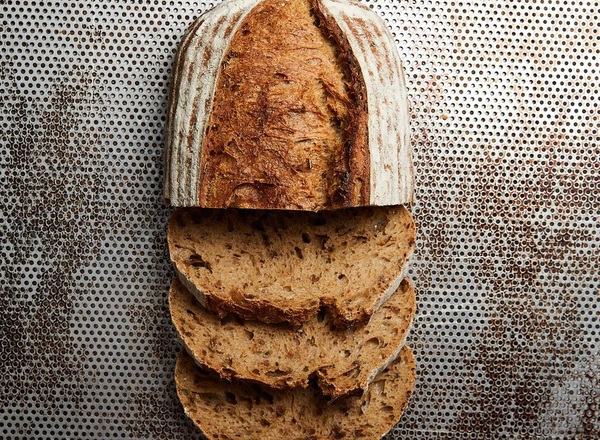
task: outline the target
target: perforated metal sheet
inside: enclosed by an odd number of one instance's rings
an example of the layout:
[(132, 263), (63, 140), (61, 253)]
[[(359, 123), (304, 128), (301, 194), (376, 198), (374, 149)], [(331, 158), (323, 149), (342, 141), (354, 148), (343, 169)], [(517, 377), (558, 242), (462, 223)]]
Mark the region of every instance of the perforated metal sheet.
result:
[[(412, 136), (417, 170), (417, 202), (413, 210), (419, 228), (418, 248), (411, 273), (418, 290), (419, 311), (410, 340), (419, 362), (419, 377), (412, 404), (389, 438), (599, 438), (598, 290), (600, 283), (600, 126), (599, 6), (593, 1), (410, 1), (369, 2), (391, 26), (405, 63), (411, 103)], [(0, 286), (0, 438), (200, 438), (184, 416), (175, 395), (172, 373), (178, 345), (168, 318), (166, 294), (172, 276), (165, 245), (165, 227), (169, 212), (162, 204), (162, 134), (173, 50), (189, 22), (214, 2), (156, 1), (10, 1), (0, 4)]]

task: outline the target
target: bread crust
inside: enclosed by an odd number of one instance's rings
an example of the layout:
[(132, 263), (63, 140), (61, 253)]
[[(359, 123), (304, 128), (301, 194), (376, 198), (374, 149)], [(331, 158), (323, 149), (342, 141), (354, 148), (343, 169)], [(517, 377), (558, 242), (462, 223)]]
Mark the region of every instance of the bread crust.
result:
[(216, 207), (263, 208), (316, 210), (325, 207), (335, 208), (368, 204), (369, 158), (367, 147), (367, 114), (365, 86), (357, 63), (335, 22), (314, 14), (318, 11), (313, 0), (287, 0), (284, 7), (280, 0), (262, 0), (244, 19), (231, 39), (220, 68), (203, 147), (201, 168), (203, 174), (199, 189), (200, 205)]
[(183, 39), (175, 59), (165, 134), (166, 149), (165, 198), (173, 206), (238, 207), (253, 209), (296, 209), (313, 211), (355, 206), (407, 204), (412, 202), (414, 181), (408, 121), (408, 100), (404, 75), (395, 43), (384, 22), (372, 11), (358, 3), (346, 0), (241, 0), (224, 2), (198, 19)]

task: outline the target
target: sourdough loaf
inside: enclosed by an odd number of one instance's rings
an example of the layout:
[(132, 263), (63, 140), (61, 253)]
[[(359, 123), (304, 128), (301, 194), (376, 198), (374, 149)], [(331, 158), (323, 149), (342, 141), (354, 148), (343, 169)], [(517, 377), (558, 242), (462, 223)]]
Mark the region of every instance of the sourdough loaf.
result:
[(181, 281), (198, 299), (201, 304), (221, 317), (233, 312), (245, 319), (258, 320), (268, 323), (287, 322), (297, 325), (311, 318), (323, 306), (331, 313), (336, 326), (347, 326), (367, 319), (398, 288), (415, 244), (415, 225), (409, 212), (404, 207), (364, 207), (315, 213), (290, 211), (183, 209), (176, 210), (171, 217), (168, 229), (168, 243), (170, 256)]
[(416, 307), (414, 290), (409, 280), (405, 278), (397, 290), (384, 305), (375, 312), (368, 323), (345, 330), (332, 328), (328, 317), (323, 314), (314, 317), (298, 328), (285, 324), (266, 324), (254, 321), (244, 321), (231, 317), (222, 320), (202, 307), (176, 278), (168, 295), (172, 321), (186, 349), (199, 364), (216, 372), (223, 378), (253, 380), (275, 388), (308, 387), (309, 378), (315, 375), (324, 394), (333, 399), (346, 394), (364, 391), (379, 371), (385, 368), (399, 353), (412, 322)]
[(166, 127), (165, 194), (167, 202), (174, 206), (228, 207), (274, 209), (319, 210), (353, 206), (406, 204), (413, 201), (413, 168), (409, 137), (408, 101), (404, 75), (396, 45), (384, 21), (366, 6), (351, 0), (226, 0), (196, 20), (181, 41), (175, 60)]
[(204, 370), (196, 365), (191, 357), (183, 349), (178, 357), (175, 372), (175, 381), (178, 395), (187, 416), (201, 429), (208, 439), (304, 440), (359, 439), (373, 439), (382, 437), (400, 418), (407, 405), (413, 390), (416, 366), (412, 352), (408, 347), (404, 347), (396, 361), (376, 377), (368, 391), (362, 396), (355, 396), (339, 399), (330, 404), (316, 391), (310, 388), (297, 388), (290, 391), (272, 390), (263, 386), (238, 381), (230, 382)]

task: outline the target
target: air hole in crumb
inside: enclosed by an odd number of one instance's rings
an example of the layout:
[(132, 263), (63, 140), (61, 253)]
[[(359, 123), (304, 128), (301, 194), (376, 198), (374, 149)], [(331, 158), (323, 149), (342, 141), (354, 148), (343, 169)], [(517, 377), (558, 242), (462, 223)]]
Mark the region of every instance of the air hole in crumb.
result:
[(365, 342), (364, 346), (368, 348), (376, 348), (380, 346), (381, 345), (381, 341), (379, 338), (375, 337), (374, 337), (372, 338), (371, 338)]
[(361, 370), (360, 365), (355, 365), (353, 368), (343, 373), (343, 376), (351, 378), (355, 378), (359, 375)]
[(302, 241), (305, 243), (309, 243), (311, 242), (311, 238), (309, 234), (305, 232), (303, 233), (302, 234)]
[(320, 324), (321, 323), (325, 320), (326, 315), (326, 311), (323, 307), (318, 313), (317, 316), (317, 320)]
[(239, 325), (243, 325), (244, 324), (244, 320), (238, 316), (233, 314), (230, 314), (220, 318), (220, 324), (223, 326), (233, 322)]
[(198, 268), (204, 268), (210, 272), (211, 274), (212, 272), (212, 268), (210, 262), (203, 260), (202, 256), (197, 254), (191, 254), (188, 259), (189, 264), (193, 267)]
[(321, 248), (322, 250), (326, 250), (326, 243), (329, 239), (329, 236), (325, 234), (317, 234), (317, 238), (321, 241)]
[(299, 247), (295, 247), (294, 249), (296, 254), (299, 259), (303, 259), (303, 255), (301, 249)]
[(267, 371), (266, 374), (269, 377), (279, 377), (284, 376), (288, 374), (288, 372), (280, 369), (276, 369), (272, 371)]
[(251, 330), (244, 329), (244, 334), (248, 340), (252, 340), (254, 337), (254, 332), (250, 331)]
[(264, 427), (269, 427), (271, 424), (267, 420), (263, 418), (262, 420), (261, 418), (260, 424)]
[(342, 273), (338, 275), (338, 279), (341, 280), (344, 278), (346, 278), (346, 275)]
[(230, 392), (226, 392), (225, 395), (226, 402), (230, 404), (237, 404), (237, 400), (236, 395)]

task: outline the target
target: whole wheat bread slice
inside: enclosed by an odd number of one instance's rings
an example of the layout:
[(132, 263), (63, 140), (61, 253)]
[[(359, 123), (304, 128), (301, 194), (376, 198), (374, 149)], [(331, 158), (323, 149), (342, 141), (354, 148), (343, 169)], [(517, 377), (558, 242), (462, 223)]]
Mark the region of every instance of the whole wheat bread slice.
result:
[(177, 279), (173, 282), (169, 296), (170, 312), (173, 323), (186, 349), (201, 366), (207, 367), (227, 379), (242, 379), (253, 380), (279, 389), (308, 386), (309, 379), (314, 373), (324, 394), (334, 399), (346, 394), (362, 392), (379, 372), (395, 359), (404, 343), (412, 322), (416, 307), (415, 293), (412, 285), (406, 277), (396, 291), (385, 304), (376, 311), (367, 324), (355, 326), (347, 330), (333, 329), (328, 316), (321, 314), (312, 318), (300, 327), (293, 327), (288, 324), (267, 324), (255, 321), (244, 322), (238, 318), (220, 319), (201, 306), (194, 297)]
[(353, 396), (337, 400), (330, 404), (317, 391), (310, 388), (296, 388), (290, 391), (273, 390), (263, 386), (246, 382), (230, 382), (197, 366), (184, 349), (179, 353), (175, 370), (175, 381), (178, 395), (187, 416), (201, 429), (208, 439), (232, 439), (289, 440), (372, 439), (379, 438), (389, 431), (400, 418), (407, 405), (413, 390), (416, 374), (415, 360), (409, 347), (404, 347), (396, 361), (376, 377), (368, 391), (362, 396)]
[(233, 312), (245, 319), (256, 319), (267, 323), (288, 322), (297, 326), (314, 316), (324, 305), (332, 315), (336, 326), (347, 326), (367, 319), (398, 288), (415, 244), (415, 225), (409, 212), (403, 206), (392, 207), (370, 207), (318, 212), (235, 210), (216, 210), (195, 208), (177, 209), (171, 217), (168, 229), (168, 242), (171, 259), (182, 282), (197, 298), (203, 306), (222, 317)]

